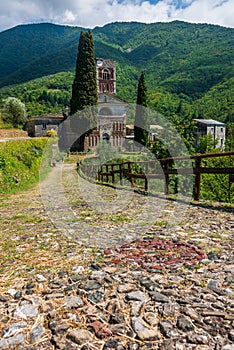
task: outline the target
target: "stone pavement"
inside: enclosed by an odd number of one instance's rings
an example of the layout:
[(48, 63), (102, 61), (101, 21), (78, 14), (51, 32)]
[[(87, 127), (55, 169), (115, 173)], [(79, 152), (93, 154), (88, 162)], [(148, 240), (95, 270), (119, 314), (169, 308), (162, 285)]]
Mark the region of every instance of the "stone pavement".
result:
[[(102, 214), (89, 207), (77, 197), (68, 202), (79, 219), (79, 223), (89, 223), (89, 227), (98, 225), (103, 232), (102, 238), (105, 245), (90, 247), (79, 242), (79, 257), (75, 246), (67, 249), (65, 256), (60, 250), (43, 271), (38, 271), (36, 262), (33, 268), (26, 269), (23, 276), (4, 284), (0, 291), (0, 349), (31, 350), (80, 349), (84, 350), (93, 349), (142, 350), (149, 349), (172, 350), (234, 350), (234, 230), (233, 207), (214, 203), (192, 203), (186, 210), (186, 216), (179, 222), (170, 224), (168, 216), (173, 209), (174, 201), (167, 201), (148, 231), (141, 235), (137, 234), (121, 244), (117, 245), (106, 236), (106, 227), (111, 231), (127, 228), (128, 220), (121, 216), (115, 221), (103, 219)], [(30, 240), (34, 232), (43, 227), (43, 234), (34, 237), (47, 247), (43, 254), (62, 243), (55, 236), (51, 235), (51, 224), (41, 206), (36, 214), (43, 218), (42, 222), (27, 227)], [(40, 193), (34, 193), (34, 199), (29, 206), (21, 208), (23, 213), (31, 213), (39, 203)], [(73, 238), (78, 239), (74, 233), (77, 227), (71, 219), (69, 223)], [(17, 239), (16, 230), (13, 226), (6, 233)], [(130, 208), (128, 216), (134, 215), (134, 209)], [(63, 226), (58, 229), (62, 237)], [(64, 205), (58, 202), (57, 210)], [(63, 195), (71, 196), (65, 189)], [(14, 215), (14, 205), (10, 213)], [(20, 245), (23, 254), (24, 245)], [(63, 264), (59, 259), (60, 253)]]

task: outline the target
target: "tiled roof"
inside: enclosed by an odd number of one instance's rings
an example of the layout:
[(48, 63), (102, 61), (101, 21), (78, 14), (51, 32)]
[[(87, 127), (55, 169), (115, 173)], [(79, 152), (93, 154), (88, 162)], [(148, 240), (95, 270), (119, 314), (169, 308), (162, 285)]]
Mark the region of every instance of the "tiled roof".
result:
[(222, 123), (218, 121), (211, 119), (194, 119), (192, 120), (202, 124), (209, 125), (214, 125), (225, 126), (225, 123)]
[(28, 120), (33, 119), (38, 119), (36, 120), (43, 119), (63, 119), (64, 117), (64, 115), (62, 114), (56, 114), (48, 113), (50, 114), (45, 114), (34, 116), (32, 116), (28, 117)]

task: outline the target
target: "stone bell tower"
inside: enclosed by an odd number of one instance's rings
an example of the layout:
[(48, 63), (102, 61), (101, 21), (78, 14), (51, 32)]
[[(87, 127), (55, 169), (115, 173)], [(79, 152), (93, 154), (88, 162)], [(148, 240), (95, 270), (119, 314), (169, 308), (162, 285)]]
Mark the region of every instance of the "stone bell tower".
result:
[(116, 63), (114, 60), (108, 59), (98, 58), (96, 59), (97, 75), (98, 93), (108, 93), (114, 95), (116, 94)]
[(126, 109), (127, 103), (124, 101), (116, 97), (116, 61), (110, 59), (98, 58), (96, 60), (97, 83), (98, 93), (98, 107), (97, 105), (98, 113), (98, 122), (97, 129), (88, 135), (85, 140), (85, 149), (90, 149), (97, 146), (98, 142), (105, 140), (114, 147), (122, 147), (125, 139), (126, 129)]

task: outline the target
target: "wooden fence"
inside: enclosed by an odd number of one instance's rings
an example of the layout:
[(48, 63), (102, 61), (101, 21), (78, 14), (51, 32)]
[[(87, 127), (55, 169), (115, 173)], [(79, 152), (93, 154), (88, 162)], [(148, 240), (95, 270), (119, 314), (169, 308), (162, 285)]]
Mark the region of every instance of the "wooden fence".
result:
[[(234, 157), (234, 151), (229, 152), (214, 153), (185, 156), (170, 158), (165, 158), (156, 160), (142, 161), (128, 161), (120, 163), (116, 163), (97, 165), (93, 165), (81, 163), (78, 165), (82, 171), (87, 177), (102, 183), (104, 182), (116, 184), (117, 180), (119, 181), (120, 185), (123, 185), (123, 180), (127, 179), (130, 181), (132, 189), (136, 186), (135, 179), (144, 179), (144, 190), (149, 191), (149, 179), (164, 179), (165, 194), (169, 194), (169, 175), (195, 175), (194, 197), (195, 201), (200, 199), (201, 175), (204, 174), (229, 174), (229, 187), (234, 181), (234, 167), (230, 167), (226, 168), (222, 167), (207, 167), (202, 165), (202, 160), (210, 158), (230, 157)], [(190, 161), (190, 166), (186, 165), (186, 161)], [(178, 167), (178, 164), (182, 164), (182, 167)]]

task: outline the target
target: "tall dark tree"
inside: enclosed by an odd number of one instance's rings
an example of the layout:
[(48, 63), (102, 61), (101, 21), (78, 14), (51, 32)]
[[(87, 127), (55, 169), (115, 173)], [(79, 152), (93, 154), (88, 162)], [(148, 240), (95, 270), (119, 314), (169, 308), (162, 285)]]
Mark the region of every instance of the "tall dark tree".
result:
[(147, 106), (147, 91), (144, 72), (142, 72), (138, 83), (137, 103), (136, 110), (134, 125), (134, 140), (144, 146), (146, 146), (148, 141), (149, 131), (149, 127), (146, 108)]
[(98, 96), (97, 91), (96, 63), (94, 51), (94, 46), (92, 34), (89, 30), (88, 32), (81, 32), (79, 40), (77, 60), (76, 61), (76, 69), (74, 81), (72, 87), (72, 95), (70, 103), (71, 121), (73, 131), (78, 131), (79, 137), (78, 147), (80, 151), (83, 151), (85, 134), (87, 134), (97, 126), (97, 108), (96, 110)]

